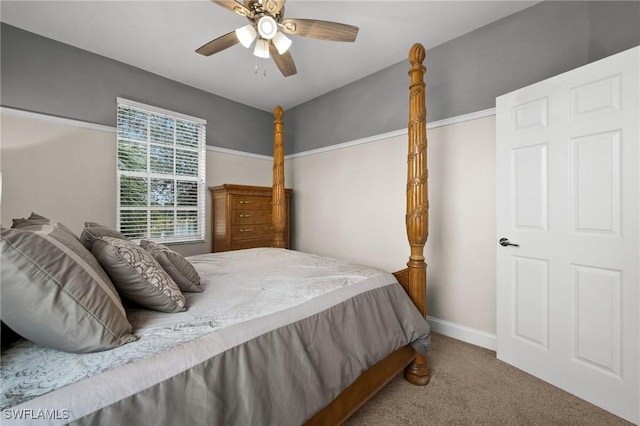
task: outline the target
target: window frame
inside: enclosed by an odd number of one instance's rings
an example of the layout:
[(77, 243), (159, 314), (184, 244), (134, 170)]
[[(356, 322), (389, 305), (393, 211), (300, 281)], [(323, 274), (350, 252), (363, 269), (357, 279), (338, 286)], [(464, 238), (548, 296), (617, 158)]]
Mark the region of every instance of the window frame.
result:
[[(165, 244), (197, 243), (205, 241), (206, 207), (206, 120), (123, 98), (116, 97), (116, 225), (118, 230), (135, 241), (146, 239)], [(122, 178), (146, 179), (146, 205), (127, 205), (121, 190)], [(145, 129), (146, 135), (144, 139), (122, 137), (120, 129), (122, 118), (126, 119), (124, 110), (129, 111), (133, 110), (144, 115), (146, 120)], [(146, 150), (146, 171), (121, 170), (121, 150), (135, 145)], [(159, 121), (164, 120), (173, 121), (171, 142), (152, 140), (152, 117), (161, 117)], [(178, 122), (187, 123), (187, 127), (195, 125), (195, 136), (198, 146), (192, 147), (179, 143)], [(152, 189), (153, 182), (166, 183), (171, 189), (171, 202), (155, 204)], [(152, 168), (154, 164), (166, 164), (166, 157), (159, 162), (153, 163), (153, 150), (170, 152), (172, 172), (154, 172)], [(178, 187), (188, 188), (190, 182), (198, 184), (195, 196), (195, 205), (180, 205)], [(139, 217), (146, 215), (145, 223), (141, 222), (141, 228), (123, 229), (123, 212), (128, 212), (134, 216), (134, 212), (142, 212)], [(153, 212), (170, 212), (170, 227), (166, 228), (168, 235), (158, 235), (162, 228), (154, 228), (152, 217), (161, 217), (162, 213)], [(179, 173), (178, 168), (180, 164), (188, 168), (190, 154), (197, 154), (197, 173), (193, 175)], [(188, 229), (195, 225), (189, 219), (189, 213), (196, 212), (195, 230)], [(193, 198), (193, 190), (185, 197), (190, 203)], [(177, 160), (181, 152), (185, 161), (179, 164)], [(185, 228), (180, 232), (180, 222)], [(157, 191), (155, 199), (159, 200)]]

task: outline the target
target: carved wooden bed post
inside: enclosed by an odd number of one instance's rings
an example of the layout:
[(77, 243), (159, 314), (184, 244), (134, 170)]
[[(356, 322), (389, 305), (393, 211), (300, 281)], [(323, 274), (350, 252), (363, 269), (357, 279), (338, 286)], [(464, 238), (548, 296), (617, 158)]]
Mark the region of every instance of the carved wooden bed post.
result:
[[(426, 69), (423, 63), (425, 56), (425, 49), (421, 44), (415, 43), (410, 50), (409, 55), (411, 66), (409, 73), (411, 79), (410, 92), (408, 134), (408, 158), (406, 224), (407, 234), (411, 249), (408, 265), (408, 293), (422, 315), (426, 315), (426, 265), (423, 253), (428, 234), (428, 201), (427, 178), (427, 145), (425, 91), (424, 74)], [(406, 380), (415, 385), (426, 385), (430, 379), (430, 374), (427, 357), (416, 352), (416, 358), (405, 370), (404, 376)]]
[(284, 151), (283, 116), (284, 112), (282, 106), (276, 106), (274, 110), (274, 149), (273, 160), (274, 158), (273, 171), (272, 220), (274, 231), (274, 236), (273, 247), (280, 248), (285, 248), (284, 231), (286, 225), (284, 171)]
[[(408, 136), (408, 156), (406, 220), (407, 234), (411, 249), (408, 268), (393, 273), (421, 313), (426, 316), (426, 265), (423, 253), (428, 233), (427, 153), (425, 89), (424, 76), (426, 69), (422, 64), (425, 58), (425, 48), (419, 44), (414, 44), (409, 53), (409, 59), (412, 65), (409, 74), (411, 78), (410, 92)], [(424, 386), (430, 382), (430, 373), (427, 357), (415, 351), (411, 345), (407, 345), (389, 354), (386, 358), (370, 367), (353, 383), (344, 390), (334, 401), (314, 415), (304, 425), (326, 425), (341, 424), (380, 389), (404, 369), (404, 376), (407, 381), (415, 385)]]

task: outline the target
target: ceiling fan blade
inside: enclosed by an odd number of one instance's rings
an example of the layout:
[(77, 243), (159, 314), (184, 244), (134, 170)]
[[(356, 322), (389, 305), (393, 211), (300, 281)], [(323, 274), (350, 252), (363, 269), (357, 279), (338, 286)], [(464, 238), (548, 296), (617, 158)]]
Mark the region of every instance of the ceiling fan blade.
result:
[(229, 10), (238, 14), (242, 16), (251, 16), (252, 14), (250, 10), (244, 5), (234, 0), (210, 0), (214, 3)]
[(219, 52), (232, 46), (238, 43), (239, 41), (234, 30), (205, 44), (196, 50), (196, 52), (205, 56), (209, 56)]
[(287, 51), (281, 55), (273, 44), (274, 43), (269, 44), (270, 53), (276, 65), (281, 72), (285, 77), (291, 76), (296, 74), (297, 70), (293, 59), (289, 51)]
[(283, 31), (289, 34), (325, 40), (335, 41), (352, 42), (356, 39), (359, 28), (351, 25), (327, 21), (308, 19), (287, 18), (282, 20), (281, 24)]

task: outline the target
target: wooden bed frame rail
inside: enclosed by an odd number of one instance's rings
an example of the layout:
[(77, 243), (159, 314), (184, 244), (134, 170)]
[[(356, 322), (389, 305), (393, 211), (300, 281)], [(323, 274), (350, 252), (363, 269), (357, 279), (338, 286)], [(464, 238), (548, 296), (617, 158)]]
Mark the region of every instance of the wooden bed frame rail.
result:
[[(410, 70), (408, 142), (406, 197), (406, 230), (410, 248), (410, 255), (407, 268), (393, 273), (423, 316), (426, 316), (426, 265), (424, 255), (424, 249), (428, 236), (428, 182), (427, 159), (426, 110), (424, 76), (426, 69), (423, 63), (425, 56), (425, 48), (417, 42), (409, 51)], [(404, 377), (410, 383), (421, 386), (428, 384), (430, 377), (427, 357), (415, 351), (412, 346), (408, 345), (392, 353), (386, 358), (370, 368), (326, 407), (314, 415), (306, 424), (311, 425), (340, 425), (381, 388), (404, 369)], [(284, 247), (283, 235), (285, 223), (284, 155), (283, 108), (278, 105), (274, 110), (273, 212), (274, 247)]]

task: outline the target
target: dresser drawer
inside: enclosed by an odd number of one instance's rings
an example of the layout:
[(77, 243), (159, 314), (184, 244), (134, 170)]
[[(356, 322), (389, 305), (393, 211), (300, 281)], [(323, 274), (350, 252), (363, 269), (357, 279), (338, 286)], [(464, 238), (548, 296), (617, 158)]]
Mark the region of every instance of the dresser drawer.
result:
[(262, 209), (264, 210), (233, 210), (231, 214), (231, 221), (232, 225), (253, 224), (272, 224), (272, 210)]
[(236, 240), (231, 243), (231, 250), (236, 250), (253, 248), (262, 247), (271, 247), (273, 242), (271, 239), (265, 239), (261, 240)]
[(272, 201), (270, 197), (245, 195), (240, 195), (232, 197), (232, 209), (234, 210), (238, 209), (245, 210), (249, 209), (254, 210), (262, 209), (262, 210), (266, 209), (270, 210), (272, 205)]
[(273, 228), (271, 224), (247, 224), (243, 225), (233, 225), (231, 228), (231, 239), (234, 240), (257, 239), (268, 239), (273, 237)]

